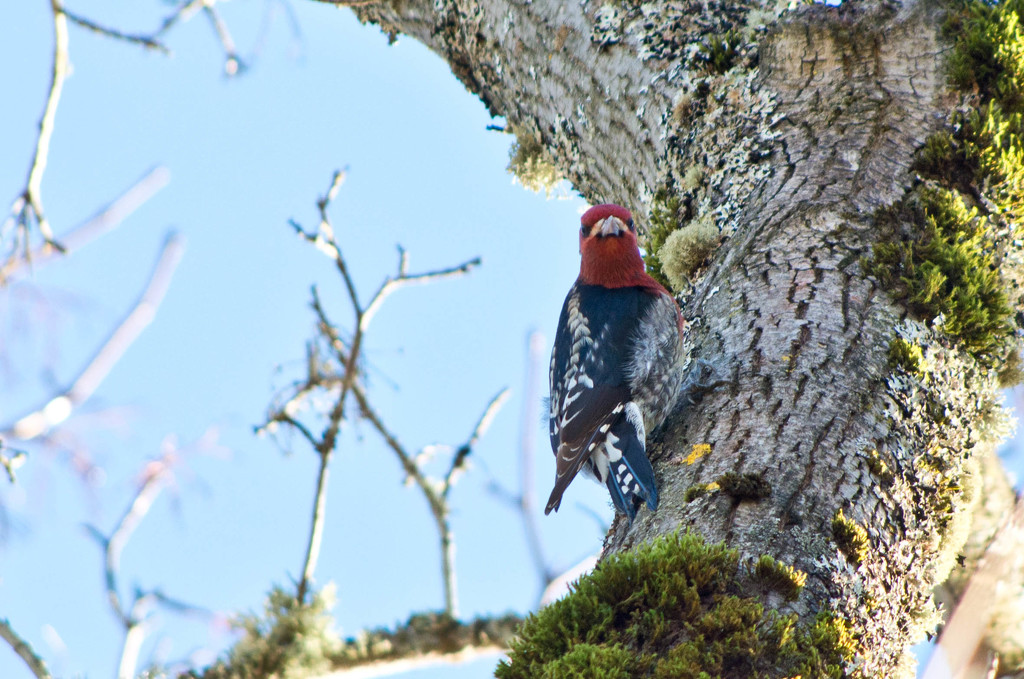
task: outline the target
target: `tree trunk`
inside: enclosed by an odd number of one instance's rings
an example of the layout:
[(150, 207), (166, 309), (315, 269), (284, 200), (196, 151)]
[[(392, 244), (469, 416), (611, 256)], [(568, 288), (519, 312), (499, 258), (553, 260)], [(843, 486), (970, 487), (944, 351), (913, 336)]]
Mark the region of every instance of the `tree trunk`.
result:
[[(729, 381), (694, 405), (684, 404), (653, 438), (651, 449), (663, 499), (656, 513), (642, 512), (631, 526), (619, 519), (607, 536), (606, 556), (685, 527), (737, 550), (741, 565), (768, 554), (808, 575), (796, 601), (760, 592), (765, 602), (810, 622), (825, 609), (847, 621), (857, 645), (845, 671), (892, 678), (906, 669), (905, 650), (937, 622), (931, 589), (945, 580), (969, 534), (980, 481), (1004, 491), (985, 494), (987, 524), (974, 528), (968, 570), (1014, 501), (998, 464), (978, 465), (1008, 431), (997, 392), (996, 373), (1008, 365), (1013, 327), (995, 333), (1009, 350), (978, 350), (907, 291), (908, 263), (886, 278), (875, 246), (881, 241), (913, 242), (916, 228), (936, 216), (927, 188), (950, 178), (921, 171), (920, 151), (929, 139), (956, 126), (952, 113), (985, 95), (962, 95), (949, 83), (947, 62), (955, 41), (941, 30), (951, 4), (846, 1), (839, 7), (721, 2), (563, 2), (559, 0), (400, 0), (355, 5), (359, 18), (421, 41), (447, 60), (456, 76), (496, 114), (506, 117), (522, 144), (533, 143), (590, 202), (619, 202), (631, 208), (648, 235), (647, 248), (664, 267), (674, 252), (660, 248), (667, 232), (692, 224), (715, 224), (721, 243), (691, 279), (671, 279), (684, 298), (693, 353)], [(1005, 236), (991, 265), (1004, 282), (1018, 280), (1019, 253)], [(981, 191), (964, 191), (969, 203), (997, 214)], [(1020, 631), (1000, 649), (1005, 653), (1021, 647)], [(1012, 309), (1020, 292), (1005, 292)]]

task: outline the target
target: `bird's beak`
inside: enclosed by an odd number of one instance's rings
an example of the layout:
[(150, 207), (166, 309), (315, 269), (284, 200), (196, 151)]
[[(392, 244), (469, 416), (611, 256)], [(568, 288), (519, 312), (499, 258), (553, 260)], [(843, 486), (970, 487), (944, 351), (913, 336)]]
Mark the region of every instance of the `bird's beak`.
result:
[(625, 226), (621, 220), (614, 216), (610, 216), (597, 223), (598, 231), (598, 235), (603, 236), (618, 236), (621, 232), (625, 230)]

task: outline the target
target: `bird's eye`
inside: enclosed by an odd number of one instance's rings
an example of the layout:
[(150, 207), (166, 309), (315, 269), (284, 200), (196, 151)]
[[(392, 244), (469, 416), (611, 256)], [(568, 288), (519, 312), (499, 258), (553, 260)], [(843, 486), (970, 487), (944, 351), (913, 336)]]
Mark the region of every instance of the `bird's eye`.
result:
[(636, 231), (633, 219), (631, 217), (627, 222), (627, 226), (629, 230), (635, 233)]
[(580, 229), (580, 233), (582, 237), (587, 235), (587, 227), (586, 225), (582, 225)]

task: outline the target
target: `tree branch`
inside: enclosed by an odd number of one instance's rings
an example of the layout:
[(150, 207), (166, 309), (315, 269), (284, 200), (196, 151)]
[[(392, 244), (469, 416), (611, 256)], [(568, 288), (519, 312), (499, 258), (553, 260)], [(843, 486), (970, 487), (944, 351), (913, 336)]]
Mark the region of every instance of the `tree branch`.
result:
[(506, 387), (493, 397), (486, 407), (466, 443), (459, 447), (453, 456), (444, 480), (441, 495), (442, 500), (447, 500), (450, 489), (457, 479), (458, 474), (464, 467), (466, 461), (480, 438), (485, 434), (494, 418), (510, 396), (510, 390)]
[(50, 679), (51, 676), (43, 660), (34, 651), (29, 644), (16, 633), (10, 625), (8, 619), (0, 619), (0, 637), (7, 641), (14, 651), (25, 662), (29, 669), (37, 679)]
[(1019, 546), (1024, 543), (1024, 499), (1018, 497), (1013, 511), (1007, 516), (988, 547), (958, 604), (946, 625), (923, 675), (924, 679), (936, 679), (947, 676), (963, 677), (987, 630), (998, 600), (1008, 594), (1000, 592), (1001, 587), (1016, 580), (1012, 575), (1024, 569), (1024, 557)]
[(52, 230), (45, 216), (41, 195), (41, 184), (48, 160), (49, 148), (54, 128), (55, 117), (68, 69), (68, 40), (67, 19), (60, 0), (51, 0), (51, 9), (53, 13), (54, 37), (53, 62), (51, 81), (43, 113), (40, 119), (35, 149), (31, 160), (25, 188), (12, 204), (9, 215), (0, 228), (0, 239), (14, 239), (7, 246), (6, 266), (18, 257), (18, 250), (22, 249), (27, 260), (30, 255), (30, 223), (33, 218), (44, 240), (44, 248), (61, 250), (61, 246), (54, 239)]
[(145, 48), (157, 51), (165, 55), (170, 55), (171, 51), (153, 36), (137, 34), (127, 34), (117, 30), (103, 26), (65, 9), (64, 13), (70, 21), (86, 29), (98, 34), (115, 39), (139, 45)]
[[(151, 169), (141, 178), (87, 221), (60, 236), (61, 254), (69, 254), (117, 227), (125, 219), (169, 183), (170, 173), (165, 167), (159, 166)], [(52, 259), (59, 252), (45, 243), (32, 250), (30, 257), (8, 260), (0, 269), (0, 280), (5, 280), (30, 262), (36, 266)]]
[(209, 20), (221, 44), (225, 54), (225, 62), (224, 66), (225, 72), (228, 76), (234, 76), (245, 70), (246, 65), (239, 56), (235, 45), (227, 26), (215, 8), (216, 0), (204, 0), (201, 7)]
[[(397, 455), (403, 467), (424, 493), (438, 528), (441, 545), (446, 611), (454, 616), (456, 609), (454, 566), (454, 545), (448, 518), (447, 495), (469, 452), (486, 430), (497, 410), (507, 397), (507, 389), (496, 396), (485, 410), (468, 440), (454, 456), (447, 474), (439, 484), (424, 475), (415, 461), (387, 429), (371, 407), (358, 379), (363, 339), (373, 317), (385, 299), (394, 291), (402, 287), (463, 275), (479, 264), (479, 258), (449, 268), (412, 275), (408, 275), (408, 258), (401, 246), (396, 276), (387, 276), (365, 307), (359, 302), (359, 295), (338, 242), (328, 212), (331, 203), (342, 186), (346, 175), (344, 170), (336, 170), (327, 191), (317, 202), (320, 220), (317, 230), (309, 233), (293, 220), (288, 223), (299, 236), (332, 259), (342, 278), (353, 313), (353, 334), (350, 343), (343, 340), (321, 304), (317, 290), (313, 288), (311, 305), (317, 317), (320, 338), (330, 350), (338, 366), (321, 365), (313, 342), (307, 351), (308, 371), (306, 383), (298, 386), (284, 404), (271, 412), (266, 423), (284, 423), (295, 427), (317, 452), (320, 459), (309, 538), (302, 572), (297, 589), (297, 600), (302, 604), (310, 588), (319, 554), (325, 515), (329, 464), (342, 425), (346, 418), (345, 407), (350, 394), (354, 394), (364, 416), (371, 420)], [(337, 395), (329, 412), (323, 433), (318, 438), (294, 416), (302, 402), (315, 389), (337, 390)]]
[(535, 457), (534, 434), (539, 417), (537, 406), (540, 401), (540, 374), (544, 361), (546, 341), (542, 333), (535, 330), (530, 332), (527, 341), (527, 366), (519, 438), (519, 455), (520, 489), (518, 494), (508, 490), (502, 482), (491, 476), (488, 487), (489, 492), (501, 501), (509, 505), (520, 517), (523, 527), (529, 553), (538, 577), (541, 594), (559, 574), (549, 566), (545, 557), (536, 520), (537, 512), (534, 472)]
[(479, 618), (463, 623), (443, 614), (430, 613), (413, 615), (408, 622), (392, 630), (381, 628), (364, 632), (358, 637), (346, 640), (335, 664), (336, 670), (320, 679), (367, 679), (371, 677), (389, 676), (442, 663), (459, 663), (503, 652), (514, 637), (523, 620), (519, 616), (511, 614), (492, 618)]
[(54, 428), (66, 420), (78, 406), (89, 398), (114, 366), (140, 334), (152, 321), (169, 285), (184, 249), (183, 240), (172, 232), (167, 238), (145, 289), (130, 312), (118, 326), (69, 388), (51, 399), (43, 406), (0, 431), (0, 435), (23, 440), (31, 440)]
[(537, 509), (534, 477), (535, 461), (536, 457), (534, 429), (538, 420), (537, 406), (540, 402), (540, 375), (544, 360), (546, 341), (544, 335), (535, 330), (530, 333), (528, 340), (528, 357), (527, 380), (520, 431), (520, 495), (518, 499), (518, 509), (522, 520), (529, 553), (541, 583), (541, 591), (554, 579), (555, 574), (545, 558), (537, 524)]

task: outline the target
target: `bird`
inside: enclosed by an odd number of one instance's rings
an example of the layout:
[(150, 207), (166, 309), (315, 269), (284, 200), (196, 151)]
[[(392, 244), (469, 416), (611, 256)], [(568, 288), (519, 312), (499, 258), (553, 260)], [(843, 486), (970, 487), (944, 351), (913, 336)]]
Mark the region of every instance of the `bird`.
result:
[(652, 512), (658, 507), (658, 495), (654, 473), (646, 452), (646, 434), (661, 424), (677, 399), (683, 379), (682, 361), (685, 323), (678, 305), (668, 290), (647, 273), (638, 246), (636, 227), (629, 210), (616, 204), (600, 204), (582, 214), (579, 241), (581, 260), (579, 276), (567, 294), (560, 316), (550, 362), (549, 434), (556, 461), (556, 479), (544, 512), (557, 511), (567, 488), (581, 470), (607, 486), (615, 508), (633, 522), (638, 507), (644, 502)]

